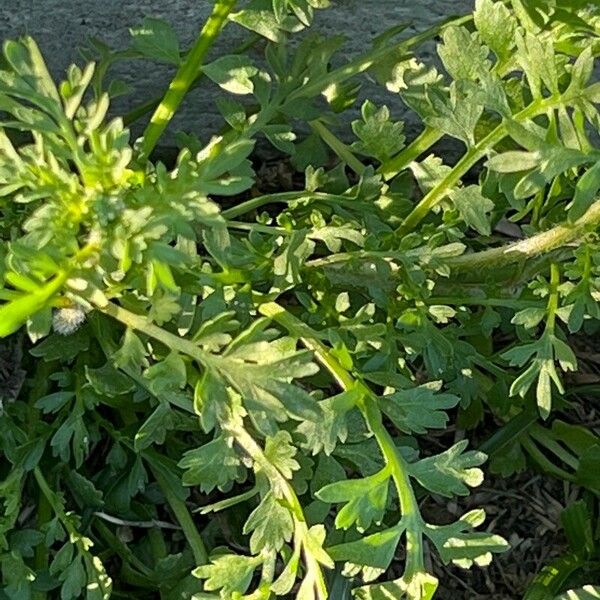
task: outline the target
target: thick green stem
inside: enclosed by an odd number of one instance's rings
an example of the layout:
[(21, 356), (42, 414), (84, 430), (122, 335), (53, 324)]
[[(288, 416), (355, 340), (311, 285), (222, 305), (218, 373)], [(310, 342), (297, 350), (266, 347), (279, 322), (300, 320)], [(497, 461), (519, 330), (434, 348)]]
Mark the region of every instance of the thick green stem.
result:
[(441, 139), (444, 135), (441, 130), (431, 127), (426, 127), (424, 131), (405, 148), (398, 154), (387, 161), (379, 167), (377, 172), (383, 176), (384, 180), (388, 181), (394, 178), (410, 164), (425, 152), (433, 145)]
[[(394, 178), (408, 166), (412, 162), (423, 154), (444, 137), (444, 132), (436, 128), (427, 126), (420, 135), (398, 154), (387, 161), (380, 166), (377, 172), (383, 176), (384, 180), (388, 181)], [(505, 62), (498, 62), (491, 71), (502, 78), (511, 68), (511, 60), (508, 64)]]
[(193, 47), (179, 68), (166, 93), (154, 113), (144, 133), (141, 151), (142, 158), (148, 158), (155, 147), (160, 137), (171, 120), (186, 94), (198, 76), (205, 56), (214, 43), (225, 24), (228, 16), (238, 0), (216, 0), (213, 10), (201, 31)]
[[(501, 141), (508, 133), (504, 121), (468, 150), (448, 174), (435, 186), (427, 193), (396, 230), (396, 236), (403, 236), (409, 233), (428, 215), (431, 210), (445, 198), (450, 190), (457, 185), (461, 178), (480, 160), (485, 157), (489, 150)], [(550, 109), (561, 104), (563, 100), (561, 96), (553, 96), (546, 99), (535, 101), (513, 117), (514, 121), (519, 122), (525, 121), (540, 114), (544, 114)]]
[[(160, 104), (163, 96), (158, 96), (146, 101), (132, 109), (123, 117), (123, 123), (128, 126), (147, 114), (155, 110)], [(261, 37), (257, 35), (252, 35), (249, 39), (241, 44), (230, 53), (236, 55), (243, 54), (243, 53), (254, 45)], [(190, 89), (193, 89), (201, 83), (203, 73), (200, 71), (190, 87)]]
[(307, 348), (314, 352), (317, 359), (330, 373), (343, 390), (355, 389), (359, 391), (362, 398), (358, 407), (377, 442), (388, 466), (391, 470), (393, 480), (398, 493), (403, 520), (406, 524), (407, 538), (407, 555), (406, 576), (409, 580), (413, 575), (424, 569), (423, 544), (421, 526), (422, 520), (408, 471), (408, 465), (399, 452), (391, 436), (383, 424), (382, 415), (377, 402), (377, 398), (368, 386), (348, 372), (331, 353), (327, 347), (319, 341), (317, 333), (274, 301), (259, 306), (259, 312), (277, 322), (293, 335), (298, 337)]
[(363, 174), (366, 169), (366, 167), (353, 153), (349, 147), (340, 140), (319, 120), (315, 120), (310, 123), (311, 127), (332, 150), (342, 160), (359, 176)]
[(512, 264), (524, 261), (550, 252), (568, 244), (574, 242), (582, 241), (585, 233), (596, 228), (600, 225), (600, 200), (595, 202), (581, 218), (572, 224), (560, 224), (549, 230), (523, 240), (497, 248), (492, 249), (448, 259), (445, 263), (455, 271), (475, 271), (487, 268), (495, 269)]
[(391, 251), (378, 251), (361, 250), (357, 251), (342, 252), (307, 261), (304, 266), (307, 268), (320, 268), (346, 262), (352, 260), (360, 259), (367, 260), (377, 258), (388, 260), (403, 260), (407, 256)]

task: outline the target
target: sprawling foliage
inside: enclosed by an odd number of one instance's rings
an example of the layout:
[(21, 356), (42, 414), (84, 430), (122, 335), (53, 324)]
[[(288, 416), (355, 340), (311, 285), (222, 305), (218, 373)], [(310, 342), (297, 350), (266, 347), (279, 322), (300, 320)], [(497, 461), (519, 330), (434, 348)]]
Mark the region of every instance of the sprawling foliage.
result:
[[(483, 530), (484, 510), (475, 509), (448, 523), (429, 522), (422, 508), (430, 496), (465, 496), (484, 479), (483, 467), (508, 476), (530, 461), (593, 492), (600, 492), (600, 443), (594, 434), (554, 416), (569, 409), (564, 376), (578, 367), (570, 342), (574, 334), (598, 332), (600, 287), (600, 151), (595, 144), (600, 125), (600, 83), (594, 82), (594, 58), (600, 47), (600, 11), (588, 2), (477, 0), (475, 13), (411, 37), (399, 26), (376, 39), (371, 51), (343, 63), (342, 38), (300, 33), (300, 44), (286, 44), (288, 36), (306, 27), (327, 0), (218, 0), (195, 45), (185, 54), (168, 24), (150, 19), (132, 30), (132, 48), (114, 53), (97, 41), (88, 53), (98, 60), (70, 70), (56, 86), (32, 38), (6, 42), (0, 80), (0, 322), (1, 466), (0, 479), (0, 599), (131, 597), (262, 599), (431, 599), (439, 586), (430, 559), (467, 568), (484, 566), (509, 546), (501, 536)], [(123, 119), (108, 116), (111, 98), (124, 90), (107, 76), (114, 61), (140, 57), (173, 64), (178, 71), (166, 95), (128, 116), (127, 121), (154, 111), (142, 138), (134, 142)], [(206, 141), (185, 133), (175, 165), (153, 161), (153, 149), (187, 91), (197, 85), (220, 86), (221, 133)], [(258, 141), (271, 144), (303, 176), (301, 184), (266, 193), (250, 159)], [(243, 50), (208, 61), (206, 53), (228, 20), (253, 32), (247, 47), (264, 47), (264, 60)], [(358, 104), (362, 73), (390, 90), (390, 108), (365, 100), (350, 129), (338, 115)], [(393, 116), (402, 102), (417, 114), (425, 127), (415, 140)], [(418, 60), (418, 44), (440, 35), (438, 68)], [(444, 137), (457, 139), (462, 156), (450, 164), (431, 149)], [(496, 422), (498, 432), (479, 449), (468, 433), (484, 422)], [(434, 451), (425, 434), (451, 425), (457, 433)], [(549, 597), (598, 597), (592, 586), (569, 592), (565, 580)]]

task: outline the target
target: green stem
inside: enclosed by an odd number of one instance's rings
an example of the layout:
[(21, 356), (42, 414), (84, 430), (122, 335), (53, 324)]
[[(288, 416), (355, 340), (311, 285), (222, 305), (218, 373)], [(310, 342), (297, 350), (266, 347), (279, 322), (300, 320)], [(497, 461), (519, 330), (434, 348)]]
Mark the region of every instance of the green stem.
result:
[(518, 442), (523, 434), (528, 431), (537, 421), (539, 417), (537, 410), (528, 410), (526, 409), (510, 419), (510, 420), (495, 431), (493, 435), (484, 441), (477, 449), (489, 456), (501, 452), (516, 441)]
[(465, 24), (473, 20), (472, 14), (458, 18), (451, 18), (397, 44), (388, 46), (384, 45), (328, 73), (312, 82), (298, 89), (289, 96), (287, 102), (290, 103), (302, 98), (314, 97), (332, 85), (340, 83), (366, 71), (392, 53), (396, 53), (401, 50), (408, 50), (420, 44), (436, 37), (445, 29), (450, 26)]
[(146, 318), (131, 312), (111, 302), (109, 302), (104, 305), (97, 305), (97, 309), (115, 319), (130, 328), (141, 332), (159, 341), (172, 350), (189, 356), (202, 364), (210, 362), (211, 357), (191, 342), (173, 334), (153, 324)]
[(398, 154), (381, 165), (378, 169), (377, 173), (382, 175), (385, 181), (389, 181), (395, 177), (409, 165), (443, 137), (444, 133), (440, 130), (432, 127), (426, 127), (423, 132)]
[(553, 333), (555, 329), (556, 320), (556, 316), (559, 306), (559, 301), (560, 271), (559, 267), (556, 263), (552, 263), (551, 267), (550, 292), (548, 300), (547, 313), (546, 330)]
[(566, 471), (558, 467), (551, 461), (547, 457), (527, 435), (524, 435), (520, 440), (522, 445), (542, 470), (555, 477), (567, 481), (574, 481), (574, 476)]
[(600, 201), (596, 201), (581, 218), (572, 224), (560, 224), (549, 230), (523, 240), (497, 248), (492, 249), (448, 259), (445, 263), (456, 271), (473, 270), (477, 271), (486, 268), (497, 269), (501, 267), (526, 260), (549, 252), (567, 244), (582, 239), (585, 232), (600, 226)]
[[(125, 126), (129, 126), (140, 118), (154, 110), (160, 105), (163, 96), (158, 96), (145, 102), (129, 111), (123, 118), (123, 122)], [(231, 54), (242, 54), (256, 43), (261, 37), (257, 35), (253, 35), (246, 41), (232, 51)], [(189, 89), (194, 89), (201, 82), (203, 74), (200, 72), (191, 85)]]
[(243, 231), (265, 233), (271, 235), (292, 235), (294, 232), (282, 227), (265, 225), (254, 222), (242, 222), (227, 220), (227, 228)]
[[(302, 506), (291, 484), (276, 467), (266, 457), (262, 449), (254, 439), (243, 427), (237, 426), (227, 427), (228, 432), (233, 436), (239, 445), (267, 477), (274, 488), (280, 490), (294, 517), (297, 535), (300, 540), (306, 539), (309, 529)], [(315, 574), (318, 598), (324, 600), (328, 597), (327, 585), (320, 565), (310, 552), (305, 552), (304, 556), (307, 568)]]
[[(419, 136), (398, 154), (387, 161), (380, 166), (377, 172), (383, 176), (386, 181), (393, 179), (411, 163), (424, 153), (446, 135), (441, 130), (427, 126)], [(511, 60), (509, 63), (503, 62), (499, 62), (493, 67), (492, 72), (502, 78), (512, 69)]]
[(156, 109), (144, 133), (141, 149), (141, 157), (147, 159), (155, 147), (160, 137), (171, 120), (186, 94), (199, 74), (202, 63), (207, 53), (214, 43), (226, 23), (227, 18), (238, 0), (216, 0), (212, 12), (201, 31), (194, 45), (179, 68), (162, 100)]
[(152, 570), (146, 565), (129, 549), (128, 545), (122, 542), (102, 521), (98, 520), (93, 524), (98, 533), (105, 541), (107, 546), (119, 556), (123, 562), (128, 562), (132, 568), (136, 569), (142, 575), (150, 581)]
[(243, 202), (231, 208), (222, 211), (222, 216), (226, 219), (234, 219), (249, 212), (270, 204), (281, 203), (288, 203), (297, 200), (329, 202), (336, 204), (346, 203), (351, 204), (356, 204), (356, 199), (349, 196), (345, 196), (320, 192), (311, 192), (305, 191), (297, 192), (293, 191), (259, 196)]
[(549, 450), (575, 471), (579, 468), (579, 459), (560, 445), (556, 440), (552, 438), (549, 432), (541, 426), (536, 424), (530, 429), (529, 434), (532, 438)]
[(406, 577), (409, 579), (418, 572), (424, 570), (423, 543), (421, 526), (422, 520), (419, 508), (411, 483), (407, 463), (400, 454), (390, 434), (385, 427), (376, 397), (369, 387), (349, 373), (323, 343), (318, 340), (319, 335), (277, 303), (269, 302), (259, 306), (258, 310), (263, 315), (277, 322), (291, 334), (298, 337), (306, 347), (314, 353), (317, 359), (330, 373), (343, 390), (356, 389), (361, 393), (362, 399), (358, 407), (376, 440), (389, 467), (398, 493), (403, 520), (406, 524), (407, 552)]
[[(71, 521), (66, 514), (62, 505), (55, 493), (50, 487), (39, 467), (35, 467), (33, 473), (39, 488), (49, 505), (51, 509), (58, 518), (65, 529), (73, 538), (79, 540), (80, 536), (79, 532), (74, 527)], [(80, 540), (76, 543), (80, 545)]]
[(392, 251), (379, 251), (357, 250), (359, 251), (342, 252), (314, 259), (306, 262), (304, 266), (307, 268), (319, 268), (358, 259), (363, 259), (367, 260), (376, 258), (392, 260), (402, 260), (408, 257)]
[[(435, 186), (431, 189), (415, 207), (396, 230), (396, 236), (403, 236), (413, 231), (420, 222), (428, 215), (431, 210), (445, 198), (450, 190), (455, 187), (463, 176), (497, 144), (508, 134), (504, 121), (468, 150), (448, 174)], [(553, 96), (546, 99), (535, 101), (512, 118), (517, 122), (522, 122), (543, 113), (563, 102), (562, 96)]]
[[(38, 530), (42, 531), (42, 527), (52, 519), (52, 508), (40, 486), (38, 498), (37, 519)], [(49, 565), (49, 548), (43, 540), (42, 543), (38, 544), (35, 549), (34, 559), (35, 571), (39, 573), (46, 570)], [(34, 593), (33, 600), (45, 600), (47, 596), (46, 592), (39, 591)]]
[[(38, 502), (37, 516), (38, 528), (40, 531), (44, 525), (52, 519), (52, 507), (40, 487)], [(47, 545), (43, 543), (35, 547), (35, 564), (37, 572), (47, 569), (49, 562), (49, 554)]]
[(516, 309), (521, 309), (529, 307), (536, 307), (540, 305), (537, 301), (515, 300), (508, 298), (495, 298), (461, 297), (433, 297), (423, 300), (428, 305), (440, 305), (463, 306), (477, 306), (506, 307)]
[(243, 493), (233, 497), (227, 498), (221, 501), (195, 509), (194, 512), (198, 512), (203, 515), (227, 509), (247, 501), (254, 497), (261, 491), (256, 486)]
[(338, 157), (342, 160), (359, 176), (363, 174), (366, 169), (366, 167), (353, 153), (349, 147), (340, 140), (319, 120), (310, 122), (310, 126), (333, 151)]
[(155, 564), (162, 559), (167, 556), (168, 552), (165, 540), (159, 528), (155, 527), (148, 529), (147, 534), (150, 545), (151, 550), (153, 559)]
[(149, 460), (148, 464), (160, 488), (182, 529), (186, 539), (191, 549), (197, 566), (207, 564), (208, 560), (208, 552), (200, 534), (186, 505), (171, 489), (168, 481), (163, 477), (161, 472)]

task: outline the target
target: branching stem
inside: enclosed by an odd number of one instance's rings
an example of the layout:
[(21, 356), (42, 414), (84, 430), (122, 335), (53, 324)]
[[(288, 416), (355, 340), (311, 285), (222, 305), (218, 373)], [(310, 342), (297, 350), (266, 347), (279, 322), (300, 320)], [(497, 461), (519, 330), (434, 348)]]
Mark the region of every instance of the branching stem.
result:
[(343, 390), (356, 389), (360, 391), (362, 398), (358, 407), (377, 442), (387, 464), (391, 470), (393, 480), (399, 496), (402, 517), (406, 525), (407, 551), (406, 578), (410, 580), (414, 575), (424, 569), (422, 529), (422, 518), (409, 476), (407, 463), (398, 451), (392, 437), (383, 424), (381, 412), (375, 395), (369, 387), (346, 370), (324, 344), (319, 341), (317, 333), (290, 313), (282, 306), (273, 301), (259, 306), (259, 312), (277, 322), (291, 334), (298, 337), (307, 348), (314, 352), (316, 358), (330, 373)]
[(600, 200), (595, 202), (581, 218), (572, 224), (567, 223), (558, 225), (548, 230), (526, 239), (500, 247), (448, 259), (447, 264), (455, 271), (479, 270), (489, 268), (497, 269), (501, 267), (523, 261), (544, 254), (573, 242), (581, 241), (585, 233), (596, 228), (600, 225)]
[[(462, 177), (497, 144), (509, 133), (504, 121), (469, 149), (447, 175), (424, 196), (396, 230), (396, 236), (401, 237), (409, 233), (428, 215), (430, 211), (444, 199), (452, 188), (456, 186)], [(545, 114), (548, 110), (561, 104), (564, 100), (559, 94), (547, 98), (535, 101), (512, 118), (517, 122), (523, 122), (540, 114)]]

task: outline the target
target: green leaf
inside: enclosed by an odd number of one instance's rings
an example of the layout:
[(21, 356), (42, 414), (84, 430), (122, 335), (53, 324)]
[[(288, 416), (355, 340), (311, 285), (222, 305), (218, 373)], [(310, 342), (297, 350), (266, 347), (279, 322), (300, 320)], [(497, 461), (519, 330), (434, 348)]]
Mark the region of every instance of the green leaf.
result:
[(279, 470), (280, 473), (287, 479), (291, 479), (296, 471), (300, 469), (300, 464), (293, 458), (297, 453), (297, 449), (293, 446), (291, 435), (286, 431), (279, 431), (274, 436), (267, 438), (265, 445), (264, 454), (268, 461)]
[(229, 393), (222, 379), (211, 370), (206, 370), (202, 376), (196, 383), (194, 394), (194, 409), (200, 418), (201, 425), (205, 432), (210, 432), (218, 423), (226, 421), (230, 398)]
[(374, 521), (377, 525), (382, 521), (387, 503), (390, 476), (387, 468), (367, 478), (340, 481), (327, 485), (315, 494), (319, 500), (329, 503), (342, 503), (346, 504), (338, 511), (335, 522), (336, 527), (340, 529), (349, 529), (354, 523), (359, 531), (366, 531)]
[(184, 470), (182, 481), (185, 486), (199, 486), (204, 493), (209, 493), (216, 488), (225, 489), (229, 486), (231, 482), (241, 478), (241, 461), (234, 449), (230, 440), (221, 435), (213, 440), (196, 449), (187, 451), (177, 465)]
[(575, 480), (578, 484), (586, 487), (596, 493), (600, 493), (600, 479), (598, 476), (598, 470), (600, 466), (600, 444), (590, 447), (581, 454)]
[(539, 166), (540, 158), (536, 153), (521, 151), (509, 151), (493, 156), (488, 160), (487, 165), (490, 170), (500, 173), (511, 173), (531, 170)]
[(242, 531), (246, 535), (252, 533), (250, 540), (250, 549), (252, 554), (259, 554), (264, 551), (279, 551), (285, 543), (291, 540), (294, 529), (294, 523), (290, 513), (270, 491), (262, 499), (259, 505), (249, 516)]
[(456, 406), (460, 400), (456, 395), (438, 393), (441, 388), (442, 382), (429, 382), (418, 387), (405, 390), (400, 390), (388, 396), (383, 396), (380, 400), (381, 409), (392, 421), (397, 428), (406, 433), (424, 434), (429, 429), (441, 429), (446, 428), (449, 418), (445, 411)]
[(177, 36), (170, 24), (163, 20), (146, 17), (141, 26), (129, 29), (133, 39), (133, 48), (144, 56), (151, 59), (176, 65), (181, 63), (179, 44)]
[(514, 34), (518, 23), (511, 11), (501, 2), (490, 0), (476, 0), (474, 19), (475, 25), (483, 41), (496, 55), (501, 62), (510, 58), (515, 44)]
[(442, 37), (443, 45), (438, 46), (438, 53), (446, 69), (454, 80), (477, 80), (490, 70), (491, 65), (488, 59), (489, 49), (482, 45), (478, 33), (471, 33), (464, 27), (451, 26), (445, 29)]
[(125, 332), (120, 344), (120, 348), (112, 355), (111, 359), (115, 367), (122, 369), (130, 369), (134, 372), (139, 372), (140, 367), (147, 366), (146, 351), (143, 344), (134, 331), (128, 328)]
[(594, 69), (594, 56), (592, 47), (587, 47), (578, 56), (572, 68), (571, 75), (571, 82), (565, 94), (567, 98), (580, 96), (582, 91), (586, 88), (592, 76)]
[(36, 290), (28, 294), (23, 295), (17, 300), (10, 301), (0, 306), (0, 338), (6, 337), (19, 329), (28, 319), (47, 306), (56, 293), (57, 294), (64, 284), (67, 278), (64, 273), (57, 276), (48, 283), (42, 285)]
[(469, 95), (469, 88), (459, 82), (454, 81), (450, 86), (449, 93), (437, 87), (426, 87), (426, 93), (427, 107), (423, 106), (422, 115), (427, 124), (465, 142), (468, 145), (473, 145), (475, 141), (475, 128), (483, 112), (483, 106), (473, 97)]
[(516, 32), (517, 54), (517, 59), (524, 71), (534, 98), (538, 98), (542, 96), (542, 91), (544, 85), (551, 94), (558, 94), (558, 75), (554, 50), (553, 45), (551, 40), (543, 39), (529, 32), (524, 33)]
[(455, 495), (464, 496), (469, 494), (469, 487), (478, 487), (483, 481), (483, 472), (478, 467), (486, 461), (486, 455), (478, 451), (464, 451), (468, 445), (467, 439), (459, 442), (441, 454), (426, 458), (410, 465), (410, 474), (424, 487), (430, 491), (450, 498)]
[(41, 409), (46, 414), (54, 412), (57, 412), (66, 405), (69, 401), (75, 397), (74, 391), (63, 391), (61, 392), (56, 392), (43, 397), (36, 401), (35, 407)]
[(569, 220), (573, 222), (581, 218), (598, 198), (598, 193), (600, 189), (600, 161), (598, 161), (578, 179), (573, 200), (569, 207)]
[(556, 596), (554, 600), (596, 600), (600, 599), (600, 586), (587, 585), (581, 588), (570, 590), (560, 595)]
[(468, 226), (474, 229), (479, 233), (487, 236), (491, 234), (491, 226), (489, 214), (494, 208), (494, 202), (483, 195), (479, 186), (472, 185), (467, 187), (458, 189), (453, 192), (451, 196), (453, 202), (460, 214), (462, 218)]
[(284, 34), (280, 27), (278, 20), (275, 16), (272, 11), (256, 9), (249, 7), (241, 11), (229, 15), (229, 19), (250, 30), (266, 38), (270, 41), (276, 43), (281, 43), (284, 39)]
[(388, 569), (394, 558), (397, 547), (404, 529), (403, 524), (399, 526), (376, 533), (359, 539), (355, 541), (339, 544), (328, 548), (327, 551), (334, 561), (343, 561), (352, 563), (358, 565), (371, 567), (384, 570)]
[(134, 460), (133, 465), (127, 476), (127, 487), (129, 496), (134, 497), (139, 492), (143, 492), (145, 489), (148, 482), (148, 476), (141, 457), (137, 455)]
[(357, 588), (353, 593), (356, 600), (432, 600), (438, 587), (438, 580), (433, 576), (423, 571), (418, 571), (408, 580), (401, 578), (389, 582), (369, 585)]
[(91, 508), (98, 510), (104, 505), (102, 490), (97, 489), (91, 481), (75, 471), (70, 471), (66, 478), (71, 492), (82, 509)]
[(174, 413), (167, 402), (160, 402), (156, 409), (151, 414), (142, 425), (137, 432), (134, 439), (134, 448), (137, 453), (155, 444), (164, 444), (168, 431), (176, 428), (177, 420)]
[(177, 352), (171, 352), (166, 359), (151, 366), (144, 372), (144, 376), (148, 381), (149, 388), (156, 397), (167, 402), (172, 399), (172, 394), (180, 394), (180, 391), (187, 385), (187, 376), (185, 363), (181, 357)]
[(522, 310), (516, 313), (514, 317), (512, 318), (511, 323), (524, 326), (527, 329), (532, 329), (538, 326), (547, 315), (546, 309), (542, 308), (538, 308), (530, 307)]
[(468, 512), (453, 524), (442, 526), (427, 526), (426, 534), (432, 541), (436, 547), (442, 559), (446, 564), (451, 562), (463, 568), (469, 568), (474, 564), (481, 566), (488, 566), (492, 559), (492, 554), (505, 552), (510, 547), (502, 537), (485, 532), (476, 532), (472, 529), (479, 526), (485, 521), (485, 512), (479, 509)]
[(554, 362), (558, 361), (563, 371), (574, 371), (577, 367), (577, 359), (570, 347), (547, 329), (539, 340), (528, 344), (517, 346), (502, 354), (502, 357), (509, 361), (512, 366), (523, 366), (534, 357), (527, 369), (512, 383), (510, 390), (511, 396), (518, 395), (524, 397), (533, 384), (537, 381), (536, 396), (538, 406), (543, 417), (547, 418), (550, 413), (552, 402), (552, 382), (560, 393), (564, 393), (564, 388)]
[(442, 182), (447, 175), (451, 172), (452, 168), (443, 163), (442, 159), (432, 154), (428, 156), (423, 160), (413, 162), (409, 166), (423, 194), (427, 193)]
[(60, 595), (61, 600), (70, 600), (80, 598), (83, 589), (87, 582), (87, 579), (82, 558), (78, 555), (61, 575), (61, 578), (63, 582)]
[(60, 98), (53, 80), (49, 72), (36, 42), (30, 36), (24, 36), (18, 41), (6, 40), (3, 48), (6, 59), (13, 71), (20, 76), (27, 85), (41, 95), (60, 103)]
[(96, 369), (85, 368), (86, 378), (96, 393), (102, 396), (114, 397), (129, 393), (135, 389), (135, 385), (133, 380), (113, 367), (110, 363), (106, 363), (104, 366)]
[(300, 565), (300, 547), (298, 545), (291, 557), (288, 561), (285, 568), (279, 576), (271, 586), (270, 589), (273, 593), (282, 596), (284, 596), (289, 593), (294, 586)]
[(209, 64), (203, 66), (202, 71), (206, 76), (225, 90), (235, 94), (243, 95), (252, 93), (254, 90), (254, 85), (251, 78), (258, 73), (258, 69), (247, 57), (235, 55), (221, 57)]
[(560, 519), (565, 535), (573, 552), (588, 557), (592, 557), (595, 550), (596, 544), (594, 539), (593, 520), (588, 507), (583, 499), (569, 505), (561, 512)]
[(403, 148), (405, 143), (404, 128), (404, 123), (391, 121), (388, 106), (383, 106), (379, 109), (368, 99), (363, 105), (361, 110), (362, 120), (357, 120), (352, 123), (352, 128), (359, 141), (353, 143), (352, 148), (364, 155), (376, 158), (379, 162), (384, 162), (396, 154)]
[(322, 416), (318, 405), (307, 392), (289, 381), (314, 374), (319, 369), (312, 361), (311, 353), (285, 347), (275, 342), (258, 342), (242, 346), (228, 353), (214, 364), (219, 373), (242, 397), (244, 405), (256, 423), (265, 434), (272, 435), (276, 430), (275, 422), (282, 422), (292, 418), (299, 421), (306, 420), (316, 421)]
[(303, 543), (306, 550), (313, 558), (321, 564), (330, 569), (334, 569), (334, 564), (331, 558), (324, 549), (323, 546), (326, 536), (326, 530), (324, 525), (318, 524), (310, 527), (304, 538)]
[(221, 590), (222, 598), (232, 598), (234, 594), (244, 594), (249, 588), (255, 569), (262, 563), (263, 559), (261, 556), (253, 557), (233, 555), (234, 554), (224, 554), (213, 558), (210, 564), (197, 567), (193, 572), (194, 576), (204, 580), (204, 589), (208, 591)]
[(314, 456), (322, 451), (328, 456), (334, 451), (339, 439), (342, 443), (346, 441), (348, 434), (346, 415), (353, 408), (361, 396), (358, 392), (351, 390), (319, 402), (323, 417), (315, 420), (306, 420), (297, 427), (297, 432), (303, 436), (305, 441), (300, 445), (304, 448), (309, 449)]

